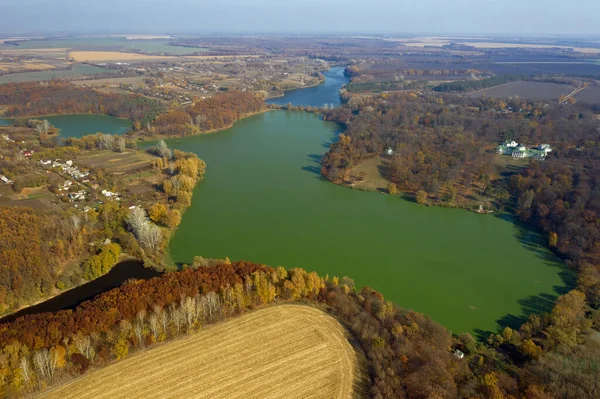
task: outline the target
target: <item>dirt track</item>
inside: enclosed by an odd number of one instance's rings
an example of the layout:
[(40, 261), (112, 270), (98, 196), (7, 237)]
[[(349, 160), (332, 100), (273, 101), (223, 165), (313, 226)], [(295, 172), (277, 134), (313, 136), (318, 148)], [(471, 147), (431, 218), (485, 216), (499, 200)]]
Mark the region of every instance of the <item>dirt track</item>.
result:
[(312, 398), (339, 399), (352, 397), (352, 389), (356, 364), (356, 355), (346, 338), (344, 329), (336, 320), (319, 310), (311, 307), (299, 305), (282, 305), (259, 310), (176, 341), (153, 348), (38, 396), (42, 398), (78, 399), (127, 398), (135, 399), (168, 398), (242, 398), (246, 399), (287, 398)]

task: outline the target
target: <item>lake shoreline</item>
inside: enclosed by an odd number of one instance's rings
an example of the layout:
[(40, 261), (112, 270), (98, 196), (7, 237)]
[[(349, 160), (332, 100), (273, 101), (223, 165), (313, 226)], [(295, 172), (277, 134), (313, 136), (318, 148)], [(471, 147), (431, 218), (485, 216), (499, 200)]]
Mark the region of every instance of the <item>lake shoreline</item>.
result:
[(324, 83), (325, 83), (325, 77), (323, 76), (318, 82), (314, 84), (301, 87), (284, 90), (282, 94), (280, 94), (272, 96), (267, 96), (265, 100), (270, 100), (285, 97), (287, 93), (295, 91), (300, 90), (316, 87)]
[[(15, 117), (0, 115), (0, 119), (15, 121), (18, 120), (31, 119), (35, 119), (47, 117), (75, 116), (91, 115), (106, 116), (120, 120), (126, 121), (130, 122), (130, 119), (125, 117), (120, 117), (107, 114), (103, 113), (96, 113), (91, 112), (87, 113), (69, 113), (53, 114), (31, 115)], [(12, 107), (9, 104), (8, 107)]]
[(231, 128), (237, 123), (243, 120), (251, 117), (256, 115), (265, 114), (265, 113), (279, 110), (279, 108), (268, 108), (255, 112), (244, 114), (238, 119), (229, 125), (222, 128), (208, 130), (196, 134), (183, 136), (179, 135), (153, 135), (149, 136), (145, 135), (140, 135), (139, 133), (133, 134), (125, 134), (125, 136), (134, 139), (138, 140), (142, 143), (171, 139), (172, 140), (185, 138), (190, 137), (195, 137), (207, 135), (222, 132)]

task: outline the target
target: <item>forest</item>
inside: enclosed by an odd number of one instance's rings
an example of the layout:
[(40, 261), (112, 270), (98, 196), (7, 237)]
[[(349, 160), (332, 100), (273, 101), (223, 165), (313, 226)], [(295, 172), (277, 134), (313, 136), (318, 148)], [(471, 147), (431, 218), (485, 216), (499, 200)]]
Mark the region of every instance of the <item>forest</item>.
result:
[(137, 129), (150, 123), (166, 108), (160, 101), (139, 95), (116, 93), (103, 93), (91, 89), (81, 88), (71, 84), (53, 82), (35, 83), (16, 83), (0, 85), (0, 105), (8, 106), (4, 116), (11, 117), (19, 117), (41, 115), (66, 114), (77, 113), (81, 114), (88, 113), (103, 114), (130, 119)]
[(163, 136), (187, 136), (226, 128), (230, 126), (236, 121), (246, 115), (258, 112), (264, 109), (264, 99), (250, 92), (232, 91), (227, 91), (196, 102), (183, 110), (175, 110), (161, 114), (154, 122), (148, 134), (157, 134)]
[[(363, 160), (380, 155), (389, 147), (393, 153), (381, 174), (401, 190), (415, 194), (420, 192), (424, 202), (452, 204), (458, 195), (473, 191), (508, 206), (509, 202), (508, 181), (501, 180), (493, 181), (490, 176), (495, 147), (505, 140), (514, 139), (527, 145), (549, 144), (561, 150), (581, 144), (595, 132), (594, 107), (579, 104), (566, 106), (556, 105), (550, 107), (541, 102), (513, 99), (509, 101), (486, 98), (473, 99), (446, 95), (399, 93), (382, 95), (369, 99), (350, 99), (347, 107), (327, 111), (325, 117), (343, 125), (346, 130), (323, 158), (321, 171), (326, 178), (337, 183), (351, 180), (350, 169)], [(569, 141), (563, 140), (564, 133), (569, 131)]]
[(56, 285), (65, 286), (71, 282), (60, 281), (60, 267), (64, 262), (72, 259), (86, 251), (82, 235), (73, 225), (75, 219), (65, 218), (59, 214), (38, 212), (30, 208), (22, 207), (12, 207), (2, 206), (0, 210), (0, 232), (2, 236), (0, 240), (0, 312), (3, 313), (12, 307), (18, 307), (21, 301), (25, 302), (36, 299), (41, 295), (46, 294)]

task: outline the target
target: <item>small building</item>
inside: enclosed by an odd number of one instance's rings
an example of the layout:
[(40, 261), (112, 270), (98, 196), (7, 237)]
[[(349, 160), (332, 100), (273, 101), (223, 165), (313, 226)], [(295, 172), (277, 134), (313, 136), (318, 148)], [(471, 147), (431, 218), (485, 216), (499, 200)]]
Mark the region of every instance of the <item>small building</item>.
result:
[(465, 355), (464, 352), (463, 352), (458, 349), (456, 349), (454, 353), (454, 356), (459, 359), (463, 359)]
[(7, 176), (2, 175), (1, 177), (0, 175), (0, 180), (7, 185), (12, 185), (13, 183), (14, 182), (6, 177)]
[(23, 156), (27, 158), (31, 158), (31, 155), (32, 157), (34, 151), (25, 150), (24, 152), (23, 150)]
[(392, 148), (390, 147), (389, 147), (385, 150), (385, 154), (390, 156), (394, 154), (394, 152)]

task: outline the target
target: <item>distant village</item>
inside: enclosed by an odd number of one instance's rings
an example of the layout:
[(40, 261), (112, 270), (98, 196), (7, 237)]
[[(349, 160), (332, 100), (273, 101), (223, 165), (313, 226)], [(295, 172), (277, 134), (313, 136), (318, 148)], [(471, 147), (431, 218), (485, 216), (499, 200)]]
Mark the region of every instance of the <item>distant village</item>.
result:
[(541, 161), (545, 160), (546, 156), (553, 150), (549, 144), (541, 144), (535, 147), (530, 148), (513, 140), (511, 141), (507, 141), (497, 147), (497, 153), (503, 155), (511, 156), (514, 158), (532, 158)]

